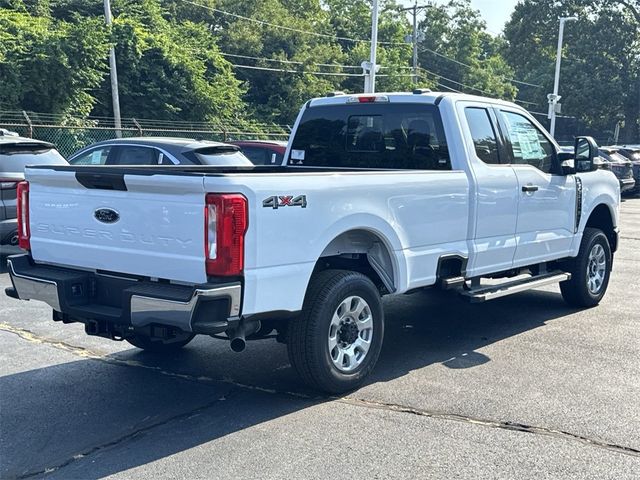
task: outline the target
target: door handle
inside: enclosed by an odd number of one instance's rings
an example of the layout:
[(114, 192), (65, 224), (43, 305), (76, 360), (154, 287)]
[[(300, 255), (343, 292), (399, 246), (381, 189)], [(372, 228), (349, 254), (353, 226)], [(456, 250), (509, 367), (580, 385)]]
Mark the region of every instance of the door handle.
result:
[(538, 186), (532, 185), (526, 185), (522, 186), (522, 191), (527, 193), (536, 191), (540, 188)]

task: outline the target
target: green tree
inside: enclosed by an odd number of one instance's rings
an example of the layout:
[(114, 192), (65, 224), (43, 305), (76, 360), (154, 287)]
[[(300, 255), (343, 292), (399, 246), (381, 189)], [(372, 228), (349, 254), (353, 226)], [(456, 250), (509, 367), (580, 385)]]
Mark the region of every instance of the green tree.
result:
[[(114, 4), (114, 20), (111, 39), (115, 45), (118, 68), (119, 86), (122, 116), (171, 120), (209, 121), (223, 123), (241, 121), (244, 105), (241, 97), (243, 92), (228, 63), (220, 54), (214, 38), (204, 23), (195, 23), (189, 20), (181, 21), (170, 16), (158, 0), (121, 1)], [(99, 115), (110, 115), (110, 83), (105, 81), (99, 92), (100, 103), (93, 112)]]
[[(560, 91), (563, 112), (577, 117), (584, 122), (590, 131), (598, 133), (603, 142), (611, 139), (616, 123), (623, 118), (625, 123), (621, 141), (640, 141), (640, 56), (640, 20), (624, 4), (633, 2), (572, 0), (560, 3), (549, 0), (526, 0), (517, 5), (513, 14), (505, 29), (506, 43), (503, 54), (519, 78), (545, 85), (545, 92), (551, 92), (553, 87), (558, 29), (558, 17), (576, 15), (580, 20), (566, 24), (564, 36)], [(546, 97), (539, 95), (537, 108), (546, 111)]]
[(91, 111), (96, 101), (92, 91), (102, 83), (106, 70), (106, 57), (108, 49), (107, 30), (100, 20), (93, 18), (77, 19), (73, 22), (57, 21), (47, 16), (47, 10), (41, 10), (43, 3), (34, 6), (43, 16), (31, 15), (21, 2), (13, 2), (14, 8), (0, 8), (0, 109), (22, 109), (56, 113), (86, 115)]
[(510, 100), (514, 99), (518, 90), (511, 81), (513, 71), (500, 55), (501, 39), (492, 37), (486, 30), (486, 25), (479, 12), (471, 7), (470, 0), (451, 0), (444, 5), (431, 5), (425, 12), (425, 18), (419, 25), (424, 38), (419, 47), (419, 61), (428, 77), (434, 79), (443, 90), (456, 90), (478, 95), (486, 95)]

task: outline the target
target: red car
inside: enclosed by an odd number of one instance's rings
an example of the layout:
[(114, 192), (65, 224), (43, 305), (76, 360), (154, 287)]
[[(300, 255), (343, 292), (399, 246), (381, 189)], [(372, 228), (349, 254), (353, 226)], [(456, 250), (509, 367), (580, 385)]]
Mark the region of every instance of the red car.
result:
[(245, 140), (243, 141), (232, 141), (227, 143), (239, 146), (246, 157), (255, 165), (281, 165), (283, 160), (287, 145), (287, 142), (274, 140)]

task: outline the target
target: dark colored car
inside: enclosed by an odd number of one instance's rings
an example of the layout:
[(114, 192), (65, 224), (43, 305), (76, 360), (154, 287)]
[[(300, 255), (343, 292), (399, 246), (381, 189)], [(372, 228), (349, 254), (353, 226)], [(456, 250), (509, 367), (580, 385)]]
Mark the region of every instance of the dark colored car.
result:
[(618, 153), (628, 159), (632, 162), (633, 171), (633, 175), (636, 183), (635, 187), (631, 193), (640, 193), (640, 144), (638, 145), (629, 145), (617, 146)]
[(24, 179), (24, 168), (29, 165), (58, 164), (63, 164), (67, 163), (51, 143), (21, 137), (14, 133), (0, 128), (0, 256), (19, 253), (18, 242), (16, 202), (17, 196), (17, 184)]
[(282, 164), (284, 156), (287, 146), (287, 142), (271, 140), (246, 140), (244, 141), (233, 141), (229, 143), (239, 146), (244, 154), (245, 154), (254, 165), (278, 165)]
[(235, 166), (249, 166), (253, 165), (240, 150), (238, 146), (217, 142), (179, 138), (157, 137), (136, 137), (107, 140), (93, 144), (71, 155), (68, 160), (71, 165), (212, 165)]
[(618, 148), (614, 147), (599, 147), (599, 157), (607, 162), (609, 168), (617, 177), (620, 183), (620, 190), (622, 194), (633, 190), (636, 185), (636, 181), (634, 179), (632, 163), (630, 160), (618, 153)]

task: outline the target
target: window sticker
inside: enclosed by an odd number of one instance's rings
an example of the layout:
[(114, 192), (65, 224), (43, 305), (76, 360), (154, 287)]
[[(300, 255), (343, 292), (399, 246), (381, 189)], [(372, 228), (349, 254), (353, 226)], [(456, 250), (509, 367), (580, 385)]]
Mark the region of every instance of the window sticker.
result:
[(102, 155), (103, 151), (101, 150), (96, 150), (91, 153), (90, 163), (93, 165), (100, 165), (101, 163)]
[(293, 149), (291, 152), (291, 159), (296, 160), (304, 160), (305, 156), (305, 150), (299, 150)]
[(532, 160), (539, 159), (545, 156), (545, 153), (540, 144), (537, 132), (533, 130), (524, 128), (517, 129), (516, 134), (520, 148), (521, 155), (524, 160)]

